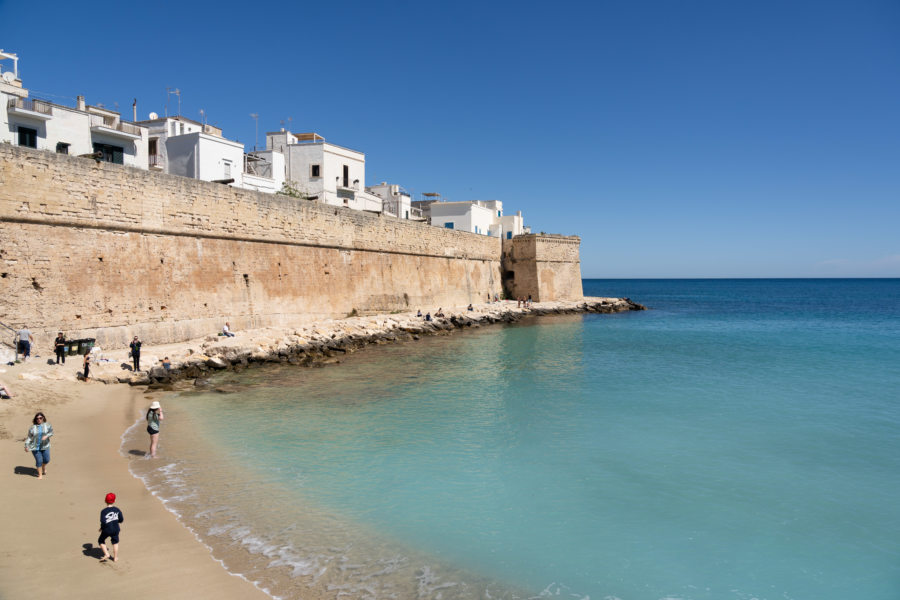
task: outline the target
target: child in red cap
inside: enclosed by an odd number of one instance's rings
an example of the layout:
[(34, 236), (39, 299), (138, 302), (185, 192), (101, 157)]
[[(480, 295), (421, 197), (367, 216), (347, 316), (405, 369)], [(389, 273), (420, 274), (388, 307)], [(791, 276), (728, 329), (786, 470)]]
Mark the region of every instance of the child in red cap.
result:
[(117, 561), (120, 528), (119, 524), (125, 521), (121, 510), (114, 506), (116, 495), (111, 492), (106, 495), (105, 501), (107, 505), (101, 512), (100, 517), (100, 530), (101, 534), (98, 540), (98, 544), (103, 552), (103, 556), (101, 560), (106, 560), (110, 558), (105, 542), (108, 537), (112, 543), (112, 558), (113, 562)]

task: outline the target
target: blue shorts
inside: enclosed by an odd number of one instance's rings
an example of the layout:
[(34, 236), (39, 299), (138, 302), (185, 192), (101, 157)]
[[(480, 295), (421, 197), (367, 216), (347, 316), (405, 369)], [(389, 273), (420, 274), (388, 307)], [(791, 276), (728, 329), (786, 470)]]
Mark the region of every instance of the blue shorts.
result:
[(29, 340), (20, 340), (18, 343), (18, 353), (22, 354), (27, 357), (30, 356), (31, 345)]
[(41, 468), (43, 464), (48, 464), (50, 461), (50, 450), (49, 448), (42, 450), (31, 451), (34, 456), (37, 468)]

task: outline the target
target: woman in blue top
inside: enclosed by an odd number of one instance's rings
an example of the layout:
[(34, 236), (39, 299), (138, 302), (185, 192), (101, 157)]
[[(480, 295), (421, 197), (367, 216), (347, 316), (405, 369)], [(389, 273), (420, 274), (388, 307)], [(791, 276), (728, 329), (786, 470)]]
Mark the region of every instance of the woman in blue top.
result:
[(148, 423), (147, 431), (151, 438), (150, 450), (149, 455), (152, 458), (156, 457), (160, 427), (160, 421), (164, 419), (159, 402), (153, 400), (147, 412), (146, 419)]
[(25, 451), (31, 451), (35, 458), (37, 475), (38, 479), (42, 479), (46, 472), (46, 466), (50, 461), (50, 439), (53, 435), (53, 430), (51, 425), (47, 421), (45, 415), (41, 412), (37, 412), (33, 419), (33, 425), (31, 426), (25, 439)]

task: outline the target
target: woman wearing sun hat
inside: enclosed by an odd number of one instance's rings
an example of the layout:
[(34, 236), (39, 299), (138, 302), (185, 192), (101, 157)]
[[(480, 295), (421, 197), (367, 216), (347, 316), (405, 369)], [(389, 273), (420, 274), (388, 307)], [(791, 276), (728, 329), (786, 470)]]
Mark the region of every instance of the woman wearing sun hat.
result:
[(148, 423), (147, 431), (151, 438), (149, 457), (156, 457), (160, 428), (160, 423), (164, 418), (160, 405), (158, 401), (153, 401), (150, 406), (147, 412), (146, 419)]

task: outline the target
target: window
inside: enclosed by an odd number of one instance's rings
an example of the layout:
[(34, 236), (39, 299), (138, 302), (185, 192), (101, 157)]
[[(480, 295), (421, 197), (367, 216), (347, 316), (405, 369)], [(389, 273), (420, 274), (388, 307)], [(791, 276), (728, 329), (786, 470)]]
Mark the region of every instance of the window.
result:
[(116, 164), (124, 164), (123, 162), (124, 148), (122, 147), (99, 143), (94, 143), (93, 146), (94, 152), (99, 152), (101, 155), (100, 160)]
[(500, 217), (502, 217), (502, 211), (498, 210), (497, 212), (497, 216)]
[(225, 160), (224, 163), (224, 178), (227, 179), (232, 177), (231, 173), (232, 163), (229, 161)]
[(19, 145), (32, 148), (37, 148), (37, 130), (20, 126), (18, 128)]
[(311, 166), (310, 164), (310, 177), (313, 178), (317, 178), (321, 176), (320, 173), (320, 165), (316, 164), (312, 164)]
[(69, 143), (62, 142), (58, 142), (56, 146), (56, 152), (62, 154), (68, 154), (70, 145)]
[(477, 234), (481, 233), (479, 226), (475, 226), (474, 229), (476, 231), (473, 231)]
[(151, 138), (148, 142), (148, 153), (150, 156), (154, 156), (158, 153), (157, 150), (157, 138)]
[(185, 133), (184, 128), (184, 123), (180, 123), (179, 126), (179, 133), (180, 135)]
[(349, 169), (348, 165), (343, 165), (343, 187), (348, 188), (349, 186)]
[(511, 239), (512, 237), (512, 233), (511, 231), (507, 231), (506, 239)]
[(445, 228), (450, 229), (454, 229), (454, 223), (452, 222), (445, 222), (444, 225)]

